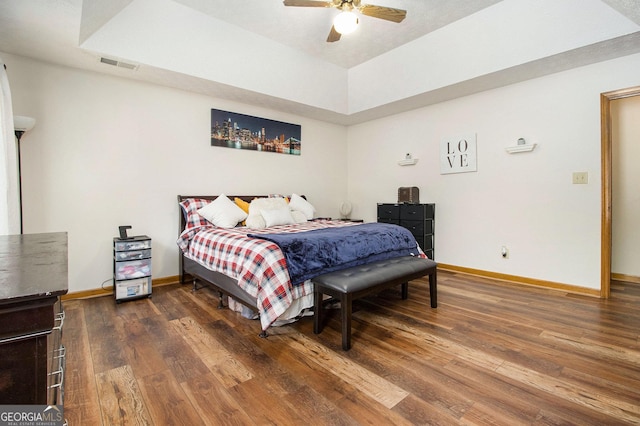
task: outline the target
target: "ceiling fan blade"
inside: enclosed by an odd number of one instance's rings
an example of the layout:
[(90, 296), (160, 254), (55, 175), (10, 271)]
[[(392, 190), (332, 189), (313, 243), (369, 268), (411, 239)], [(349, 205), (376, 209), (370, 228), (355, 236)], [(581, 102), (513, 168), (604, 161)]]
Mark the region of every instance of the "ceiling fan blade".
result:
[(334, 26), (332, 26), (330, 32), (326, 41), (329, 42), (335, 42), (341, 39), (341, 35), (340, 33), (336, 31)]
[(404, 10), (387, 7), (378, 6), (372, 5), (362, 5), (358, 10), (364, 15), (382, 19), (398, 23), (404, 20), (407, 12)]
[(284, 0), (283, 2), (285, 6), (308, 7), (334, 7), (334, 3), (331, 1), (325, 1), (303, 0)]

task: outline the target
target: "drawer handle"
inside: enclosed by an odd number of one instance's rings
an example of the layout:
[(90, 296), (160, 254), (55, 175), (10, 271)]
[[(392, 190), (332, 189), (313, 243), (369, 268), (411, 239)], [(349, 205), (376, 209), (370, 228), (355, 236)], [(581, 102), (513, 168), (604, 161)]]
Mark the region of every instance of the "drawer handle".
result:
[(55, 324), (55, 321), (59, 321), (59, 325), (54, 325), (53, 330), (61, 330), (63, 326), (65, 318), (66, 315), (64, 311), (57, 313), (54, 322)]
[(64, 381), (64, 372), (66, 365), (66, 350), (63, 345), (58, 349), (53, 352), (60, 352), (60, 355), (54, 357), (59, 359), (58, 364), (58, 370), (52, 372), (47, 375), (52, 376), (58, 375), (57, 382), (53, 382), (52, 384), (48, 386), (48, 389), (52, 389), (57, 388), (63, 389)]
[(64, 381), (64, 370), (62, 366), (60, 366), (59, 370), (54, 371), (50, 373), (49, 372), (49, 376), (58, 375), (58, 382), (52, 384), (47, 388), (51, 389), (59, 387), (60, 389), (63, 385)]
[(57, 370), (49, 373), (48, 386), (47, 385), (48, 393), (47, 399), (49, 404), (60, 405), (64, 405), (64, 387), (66, 364), (66, 350), (65, 346), (61, 344), (58, 349), (53, 350), (52, 352), (53, 357), (56, 361), (57, 367), (56, 365)]
[(53, 351), (53, 357), (56, 359), (62, 358), (62, 359), (66, 358), (66, 349), (62, 344), (60, 348)]

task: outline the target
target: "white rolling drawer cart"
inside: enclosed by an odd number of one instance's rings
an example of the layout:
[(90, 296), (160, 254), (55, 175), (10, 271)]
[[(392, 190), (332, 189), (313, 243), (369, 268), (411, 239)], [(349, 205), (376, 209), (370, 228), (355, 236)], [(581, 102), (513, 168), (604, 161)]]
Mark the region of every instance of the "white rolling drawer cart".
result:
[(119, 238), (117, 237), (113, 239), (113, 247), (114, 259), (113, 263), (114, 297), (117, 303), (124, 301), (147, 297), (151, 297), (152, 291), (151, 262), (151, 238), (145, 235), (126, 238)]

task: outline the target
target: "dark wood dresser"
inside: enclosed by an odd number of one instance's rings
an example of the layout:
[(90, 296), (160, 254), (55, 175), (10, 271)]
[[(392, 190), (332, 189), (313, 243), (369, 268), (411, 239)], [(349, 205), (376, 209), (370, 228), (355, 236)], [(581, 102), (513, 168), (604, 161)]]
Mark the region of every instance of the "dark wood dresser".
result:
[(0, 404), (40, 404), (61, 405), (63, 392), (64, 348), (61, 343), (62, 327), (64, 317), (60, 297), (68, 291), (67, 233), (43, 233), (0, 236)]

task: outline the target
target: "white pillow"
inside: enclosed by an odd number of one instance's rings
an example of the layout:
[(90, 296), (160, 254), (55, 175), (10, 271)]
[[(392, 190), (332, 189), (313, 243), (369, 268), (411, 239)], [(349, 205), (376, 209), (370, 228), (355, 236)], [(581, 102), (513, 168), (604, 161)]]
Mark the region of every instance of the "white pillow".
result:
[[(262, 212), (272, 210), (289, 209), (287, 202), (284, 198), (259, 198), (251, 201), (249, 208), (249, 214), (246, 220), (246, 225), (252, 229), (262, 229), (268, 226)], [(294, 223), (292, 218), (290, 223)]]
[(313, 205), (300, 196), (296, 194), (292, 194), (289, 204), (290, 209), (295, 211), (299, 211), (303, 213), (309, 221), (314, 218), (315, 209)]
[(295, 222), (288, 207), (283, 207), (285, 208), (275, 209), (261, 210), (261, 214), (265, 221), (266, 227), (269, 227), (279, 225), (286, 225), (295, 223)]
[(245, 222), (246, 226), (250, 228), (250, 229), (259, 230), (266, 228), (266, 224), (265, 220), (261, 214), (256, 214), (252, 215), (249, 215), (246, 220)]
[(301, 212), (297, 210), (291, 210), (291, 215), (295, 223), (304, 223), (308, 221), (308, 220), (304, 213)]
[(247, 214), (231, 200), (223, 194), (222, 194), (215, 199), (215, 200), (198, 210), (196, 212), (216, 226), (222, 228), (233, 228), (240, 222), (247, 218)]

